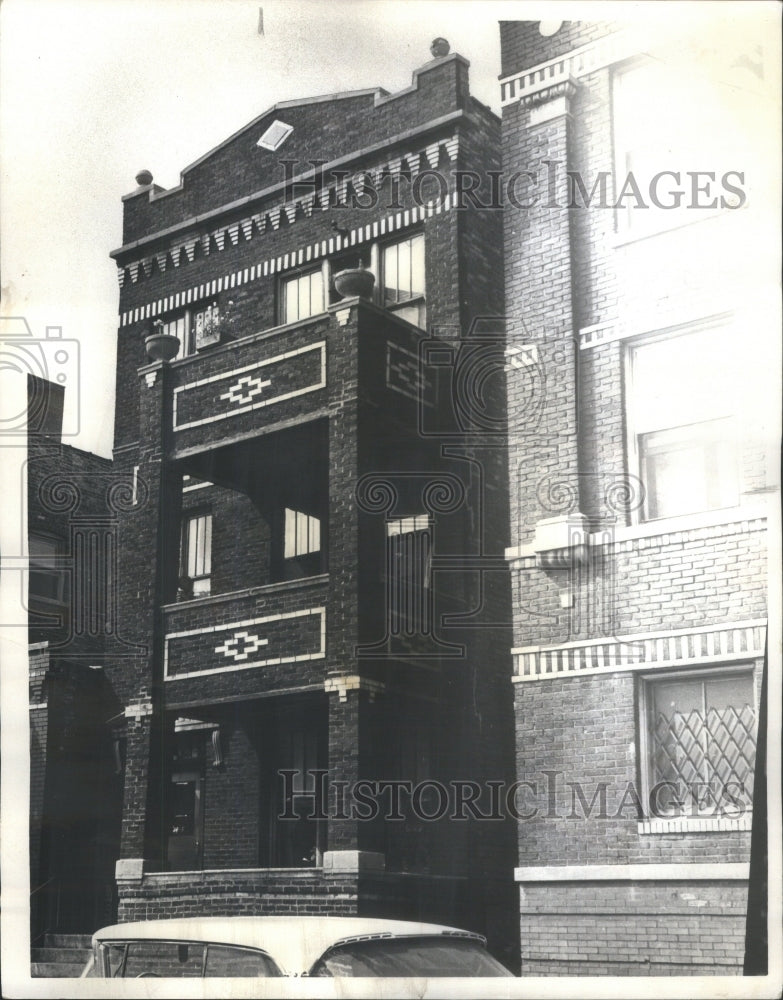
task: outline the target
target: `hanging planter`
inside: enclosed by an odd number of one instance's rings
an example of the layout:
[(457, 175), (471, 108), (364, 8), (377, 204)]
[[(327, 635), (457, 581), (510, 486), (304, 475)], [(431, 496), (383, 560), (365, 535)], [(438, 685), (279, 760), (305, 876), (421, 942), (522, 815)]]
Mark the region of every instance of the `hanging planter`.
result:
[(164, 333), (164, 323), (158, 319), (153, 325), (155, 331), (145, 337), (145, 347), (148, 357), (154, 361), (169, 362), (176, 356), (180, 348), (180, 340), (176, 336)]
[(371, 298), (375, 280), (374, 274), (370, 271), (365, 269), (361, 261), (359, 267), (343, 270), (335, 274), (334, 279), (335, 288), (343, 298), (356, 297)]

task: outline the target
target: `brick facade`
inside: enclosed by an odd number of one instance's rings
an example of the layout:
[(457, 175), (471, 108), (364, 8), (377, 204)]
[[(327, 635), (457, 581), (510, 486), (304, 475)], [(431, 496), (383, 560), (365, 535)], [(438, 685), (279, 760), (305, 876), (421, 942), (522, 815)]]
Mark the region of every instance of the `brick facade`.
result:
[[(512, 598), (514, 633), (517, 779), (525, 784), (517, 801), (522, 970), (530, 974), (666, 975), (741, 972), (747, 883), (720, 881), (732, 865), (742, 874), (749, 858), (751, 792), (746, 788), (740, 808), (661, 818), (647, 794), (656, 776), (669, 773), (660, 762), (658, 691), (706, 690), (710, 683), (741, 683), (750, 705), (731, 704), (723, 711), (753, 720), (759, 696), (766, 619), (767, 541), (764, 496), (774, 490), (774, 473), (747, 412), (739, 411), (737, 500), (660, 519), (650, 515), (654, 484), (637, 450), (647, 446), (634, 425), (636, 345), (729, 322), (735, 341), (743, 328), (751, 271), (727, 252), (741, 223), (729, 211), (670, 224), (668, 217), (629, 231), (623, 211), (611, 207), (624, 181), (614, 159), (623, 142), (616, 93), (619, 73), (642, 64), (640, 48), (612, 25), (566, 22), (545, 38), (536, 22), (501, 23), (504, 171), (530, 170), (526, 208), (505, 210), (506, 307), (512, 358), (508, 374)], [(736, 385), (760, 386), (754, 340), (736, 374)], [(608, 179), (608, 202), (580, 200), (575, 174), (590, 194), (602, 171)], [(673, 768), (685, 775), (685, 739), (680, 727)], [(752, 735), (739, 726), (737, 743), (747, 749)], [(709, 877), (692, 874), (692, 865), (710, 865)], [(677, 65), (664, 53), (660, 62), (673, 74)], [(603, 865), (617, 866), (612, 877), (597, 874)], [(650, 875), (662, 863), (674, 871)]]
[[(124, 759), (124, 806), (118, 869), (119, 916), (244, 912), (334, 912), (431, 918), (478, 928), (513, 962), (513, 825), (389, 820), (357, 810), (352, 790), (357, 783), (512, 780), (513, 722), (508, 698), (510, 597), (503, 553), (508, 543), (503, 369), (501, 216), (459, 196), (459, 170), (485, 178), (500, 167), (500, 122), (468, 94), (468, 62), (454, 54), (426, 64), (401, 93), (366, 92), (275, 107), (183, 172), (181, 186), (166, 193), (146, 180), (124, 200), (123, 247), (114, 252), (120, 283), (114, 469), (135, 487), (119, 526), (122, 657), (106, 664), (110, 683), (125, 712), (117, 731)], [(423, 238), (424, 307), (417, 327), (384, 307), (382, 272), (387, 246)], [(221, 340), (169, 363), (149, 362), (144, 344), (156, 321), (166, 322), (218, 303)], [(393, 540), (410, 517), (426, 525), (431, 552), (421, 563), (431, 582), (417, 592), (422, 618), (410, 629), (391, 606), (407, 543)], [(327, 817), (281, 820), (282, 767), (327, 771)], [(289, 315), (284, 282), (309, 273), (325, 276), (326, 301), (310, 315)], [(339, 299), (331, 276), (360, 262), (378, 278), (373, 297)], [(319, 530), (317, 547), (292, 558), (287, 548), (306, 544), (285, 531), (292, 516), (301, 530)], [(294, 129), (275, 153), (256, 144), (275, 119)], [(492, 376), (487, 394), (474, 402), (461, 365)], [(202, 539), (200, 581), (188, 560), (190, 530)], [(291, 809), (313, 792), (310, 784), (285, 800)], [(311, 169), (314, 160), (327, 162), (322, 176)]]

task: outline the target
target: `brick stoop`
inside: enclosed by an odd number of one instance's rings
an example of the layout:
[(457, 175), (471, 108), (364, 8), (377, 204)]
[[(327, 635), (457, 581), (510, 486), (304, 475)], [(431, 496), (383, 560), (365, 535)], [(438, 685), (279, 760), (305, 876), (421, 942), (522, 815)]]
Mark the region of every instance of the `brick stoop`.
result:
[(31, 951), (31, 978), (79, 978), (91, 955), (91, 936), (87, 934), (46, 934), (43, 947), (34, 947)]

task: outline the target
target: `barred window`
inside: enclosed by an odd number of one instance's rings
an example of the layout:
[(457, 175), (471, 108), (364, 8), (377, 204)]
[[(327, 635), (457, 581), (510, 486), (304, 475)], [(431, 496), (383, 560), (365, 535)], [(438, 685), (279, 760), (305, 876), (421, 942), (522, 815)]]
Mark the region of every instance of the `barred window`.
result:
[(652, 815), (668, 817), (683, 814), (717, 816), (736, 807), (739, 800), (746, 810), (752, 802), (757, 723), (752, 667), (644, 679), (642, 688), (647, 757), (646, 763), (647, 797)]
[(392, 636), (408, 636), (430, 634), (432, 626), (431, 563), (432, 559), (432, 529), (429, 515), (408, 516), (387, 521), (387, 563), (389, 631)]

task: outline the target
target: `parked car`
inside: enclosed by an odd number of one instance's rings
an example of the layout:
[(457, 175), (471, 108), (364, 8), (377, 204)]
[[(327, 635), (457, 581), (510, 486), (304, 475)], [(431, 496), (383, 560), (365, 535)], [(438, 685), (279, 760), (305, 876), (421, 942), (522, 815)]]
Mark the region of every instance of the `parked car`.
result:
[(342, 917), (242, 916), (159, 920), (113, 925), (97, 931), (92, 938), (93, 955), (82, 975), (103, 978), (184, 977), (368, 976), (397, 977), (496, 977), (513, 975), (486, 950), (486, 940), (478, 934), (445, 926), (395, 920)]

